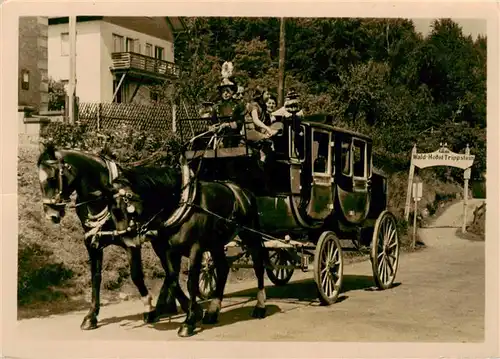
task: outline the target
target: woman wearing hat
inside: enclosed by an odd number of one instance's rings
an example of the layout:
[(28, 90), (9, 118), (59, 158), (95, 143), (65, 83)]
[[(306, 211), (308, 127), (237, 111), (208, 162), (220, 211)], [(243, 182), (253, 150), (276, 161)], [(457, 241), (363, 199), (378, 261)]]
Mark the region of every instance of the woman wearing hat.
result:
[(277, 133), (277, 131), (269, 126), (265, 123), (266, 115), (266, 102), (270, 96), (268, 90), (258, 86), (254, 91), (253, 101), (247, 106), (247, 110), (245, 118), (247, 140), (254, 141), (259, 141), (270, 137)]

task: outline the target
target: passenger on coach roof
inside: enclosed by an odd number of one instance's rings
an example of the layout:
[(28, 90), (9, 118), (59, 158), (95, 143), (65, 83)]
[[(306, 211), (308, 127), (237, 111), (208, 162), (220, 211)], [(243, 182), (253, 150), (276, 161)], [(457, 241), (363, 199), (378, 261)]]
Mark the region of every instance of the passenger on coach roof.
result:
[(247, 105), (247, 109), (245, 119), (247, 138), (247, 140), (254, 142), (260, 141), (268, 138), (276, 134), (278, 131), (270, 127), (270, 123), (266, 124), (266, 103), (270, 97), (268, 90), (259, 86), (254, 91), (253, 100)]

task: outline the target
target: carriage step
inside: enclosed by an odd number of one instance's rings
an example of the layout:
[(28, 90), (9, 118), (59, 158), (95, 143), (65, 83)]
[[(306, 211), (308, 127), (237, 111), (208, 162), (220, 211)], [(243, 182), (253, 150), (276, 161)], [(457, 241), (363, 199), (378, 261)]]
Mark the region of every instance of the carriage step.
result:
[(268, 240), (264, 242), (264, 247), (267, 248), (294, 248), (294, 243), (291, 241), (287, 243), (277, 240)]

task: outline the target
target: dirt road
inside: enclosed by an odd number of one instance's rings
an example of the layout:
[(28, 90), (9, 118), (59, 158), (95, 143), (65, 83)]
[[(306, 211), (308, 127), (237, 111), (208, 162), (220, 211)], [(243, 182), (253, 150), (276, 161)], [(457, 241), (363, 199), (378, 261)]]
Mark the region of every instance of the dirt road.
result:
[[(481, 342), (484, 335), (484, 295), (485, 291), (484, 242), (466, 241), (455, 236), (456, 228), (444, 228), (448, 226), (460, 226), (462, 207), (460, 203), (449, 207), (434, 223), (435, 228), (420, 229), (420, 234), (427, 246), (425, 250), (409, 254), (402, 254), (395, 288), (385, 291), (374, 291), (370, 262), (364, 262), (345, 266), (344, 292), (336, 304), (328, 307), (320, 306), (316, 294), (311, 272), (305, 273), (297, 272), (288, 285), (278, 288), (268, 282), (267, 318), (260, 320), (249, 317), (255, 301), (255, 281), (227, 286), (223, 310), (218, 325), (202, 325), (200, 333), (186, 340), (329, 341), (339, 341), (472, 342)], [(119, 304), (102, 307), (100, 315), (100, 328), (85, 332), (78, 329), (85, 312), (75, 312), (70, 314), (18, 321), (18, 334), (26, 339), (77, 340), (146, 340), (150, 341), (179, 340), (176, 330), (185, 317), (181, 315), (164, 320), (152, 326), (144, 325), (141, 320), (142, 306), (141, 301), (127, 301)], [(468, 216), (472, 219), (472, 209), (482, 201), (472, 199)]]

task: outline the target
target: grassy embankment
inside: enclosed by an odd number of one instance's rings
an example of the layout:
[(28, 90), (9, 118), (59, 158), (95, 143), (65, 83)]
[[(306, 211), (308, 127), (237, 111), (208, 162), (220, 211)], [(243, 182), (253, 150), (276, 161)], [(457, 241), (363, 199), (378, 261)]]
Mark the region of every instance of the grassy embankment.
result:
[[(48, 304), (77, 298), (83, 303), (90, 297), (90, 279), (87, 252), (83, 244), (83, 230), (73, 210), (69, 210), (60, 225), (54, 225), (44, 219), (40, 196), (37, 173), (35, 165), (38, 153), (38, 148), (21, 148), (18, 157), (19, 230), (18, 241), (18, 303), (21, 311), (36, 311), (41, 308), (45, 311), (51, 311)], [(121, 248), (110, 247), (104, 251), (104, 264), (102, 285), (104, 298), (112, 298), (120, 292), (125, 290), (136, 295), (136, 291), (129, 277), (129, 269), (125, 253)], [(460, 185), (438, 181), (431, 171), (420, 171), (425, 184), (424, 197), (420, 204), (420, 208), (427, 208), (431, 215), (443, 207), (445, 202), (455, 200), (457, 193), (461, 193)], [(407, 172), (400, 172), (390, 176), (390, 209), (400, 217), (403, 212), (406, 194)], [(163, 276), (163, 271), (150, 245), (145, 245), (143, 250), (144, 270), (148, 283)], [(406, 234), (411, 232), (402, 224), (401, 231), (403, 250), (410, 250), (410, 237)], [(230, 280), (238, 280), (249, 276), (248, 270), (241, 270), (230, 274)]]

